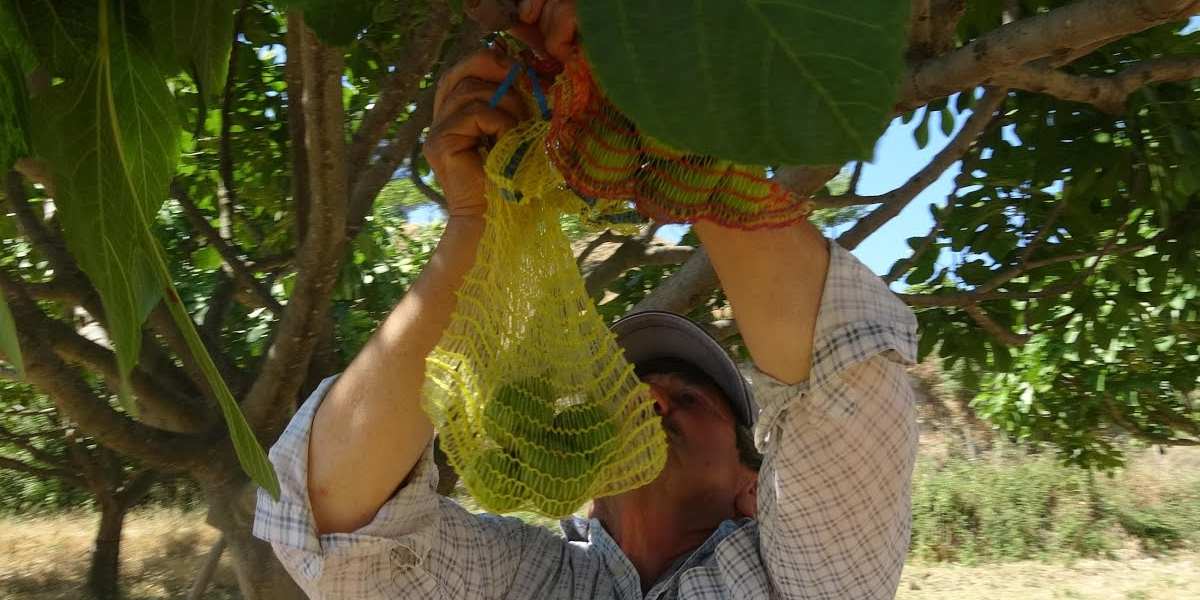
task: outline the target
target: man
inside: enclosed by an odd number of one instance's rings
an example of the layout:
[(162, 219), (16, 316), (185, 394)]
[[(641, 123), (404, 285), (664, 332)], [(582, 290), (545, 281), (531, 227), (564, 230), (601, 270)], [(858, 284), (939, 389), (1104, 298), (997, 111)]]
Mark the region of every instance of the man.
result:
[[(284, 490), (279, 503), (260, 493), (255, 534), (269, 542), (300, 585), (314, 598), (493, 598), (715, 599), (736, 598), (872, 599), (893, 598), (908, 544), (910, 477), (917, 443), (911, 391), (902, 366), (914, 358), (915, 318), (868, 269), (808, 224), (749, 233), (704, 222), (694, 225), (725, 289), (756, 367), (751, 374), (757, 409), (731, 360), (697, 327), (665, 312), (629, 317), (615, 327), (621, 345), (653, 392), (669, 442), (668, 462), (657, 479), (642, 488), (595, 500), (589, 519), (565, 522), (566, 539), (511, 518), (469, 514), (451, 500), (437, 496), (430, 447), (433, 429), (419, 404), (427, 354), (435, 347), (455, 308), (455, 292), (472, 263), (484, 226), (484, 177), (478, 146), (484, 136), (499, 136), (529, 115), (511, 94), (493, 108), (487, 104), (511, 66), (504, 55), (485, 49), (452, 68), (439, 84), (425, 153), (444, 189), (449, 209), (445, 233), (421, 276), (342, 376), (321, 383), (271, 451)], [(526, 0), (519, 5), (522, 23), (515, 33), (535, 48), (562, 60), (577, 51), (574, 2), (563, 0)]]

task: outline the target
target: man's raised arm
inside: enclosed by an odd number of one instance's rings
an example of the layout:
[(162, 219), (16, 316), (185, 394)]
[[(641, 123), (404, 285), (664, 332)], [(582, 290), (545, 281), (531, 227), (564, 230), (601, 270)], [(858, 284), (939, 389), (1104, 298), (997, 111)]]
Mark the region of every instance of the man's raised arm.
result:
[(413, 286), (335, 384), (320, 405), (313, 423), (309, 448), (308, 490), (319, 533), (350, 532), (367, 524), (407, 478), (431, 439), (433, 427), (420, 406), (426, 358), (440, 340), (455, 308), (456, 292), (473, 263), (484, 228), (484, 174), (478, 144), (484, 136), (499, 136), (524, 117), (525, 107), (511, 93), (494, 109), (487, 102), (509, 70), (510, 60), (498, 52), (484, 49), (452, 68), (440, 82), (435, 100), (433, 125), (425, 145), (425, 153), (443, 188), (449, 208), (448, 223), (438, 246)]

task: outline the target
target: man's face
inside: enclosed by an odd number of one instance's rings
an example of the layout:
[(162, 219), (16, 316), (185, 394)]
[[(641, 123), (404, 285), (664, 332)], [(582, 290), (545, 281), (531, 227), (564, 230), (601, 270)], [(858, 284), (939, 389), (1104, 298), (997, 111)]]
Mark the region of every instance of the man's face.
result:
[(650, 386), (656, 402), (655, 409), (660, 416), (668, 439), (668, 457), (663, 472), (650, 486), (681, 500), (713, 503), (715, 507), (732, 506), (739, 492), (755, 475), (754, 471), (740, 462), (736, 443), (735, 428), (736, 419), (731, 408), (720, 390), (711, 385), (692, 383), (675, 374), (648, 374), (643, 380)]

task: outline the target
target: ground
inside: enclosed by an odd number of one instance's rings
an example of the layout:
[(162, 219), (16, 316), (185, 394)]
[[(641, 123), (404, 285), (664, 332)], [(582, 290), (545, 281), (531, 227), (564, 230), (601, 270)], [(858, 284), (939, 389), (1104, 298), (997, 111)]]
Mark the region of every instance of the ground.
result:
[[(1038, 600), (1077, 599), (1100, 600), (1193, 600), (1200, 589), (1200, 553), (1183, 553), (1154, 559), (1135, 555), (1119, 561), (1078, 560), (1071, 564), (1027, 562), (975, 566), (910, 564), (906, 567), (898, 596), (900, 600), (954, 599), (959, 600)], [(0, 517), (0, 598), (19, 600), (74, 600), (81, 597), (80, 586), (85, 575), (94, 524), (92, 515), (78, 514), (26, 518)], [(217, 536), (199, 514), (162, 510), (132, 513), (128, 521), (123, 548), (123, 577), (130, 600), (184, 599), (196, 573)], [(205, 599), (230, 600), (238, 597), (232, 574), (224, 560)]]

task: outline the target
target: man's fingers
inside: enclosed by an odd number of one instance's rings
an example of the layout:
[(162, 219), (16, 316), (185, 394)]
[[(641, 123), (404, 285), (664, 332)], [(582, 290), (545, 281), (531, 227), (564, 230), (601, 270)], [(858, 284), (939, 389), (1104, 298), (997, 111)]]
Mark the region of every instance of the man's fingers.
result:
[(546, 6), (540, 20), (540, 27), (544, 37), (545, 51), (560, 62), (567, 62), (577, 50), (576, 40), (578, 28), (575, 2), (557, 1)]
[(547, 0), (521, 0), (518, 10), (520, 20), (531, 25), (536, 23)]
[(519, 121), (515, 116), (501, 109), (490, 107), (486, 101), (476, 100), (467, 104), (460, 110), (440, 121), (431, 131), (425, 148), (427, 157), (434, 161), (478, 146), (479, 139), (486, 135), (497, 137), (514, 127)]
[[(469, 104), (476, 101), (490, 102), (500, 88), (498, 84), (472, 77), (468, 77), (460, 80), (444, 99), (441, 108), (435, 116), (435, 120), (441, 115), (450, 115), (459, 111)], [(498, 107), (522, 121), (530, 116), (526, 105), (514, 90), (501, 96)]]
[(513, 63), (512, 58), (494, 49), (489, 48), (476, 51), (449, 69), (440, 79), (435, 92), (434, 107), (435, 120), (437, 115), (445, 114), (441, 107), (447, 97), (454, 89), (461, 80), (467, 77), (498, 83), (504, 80)]

